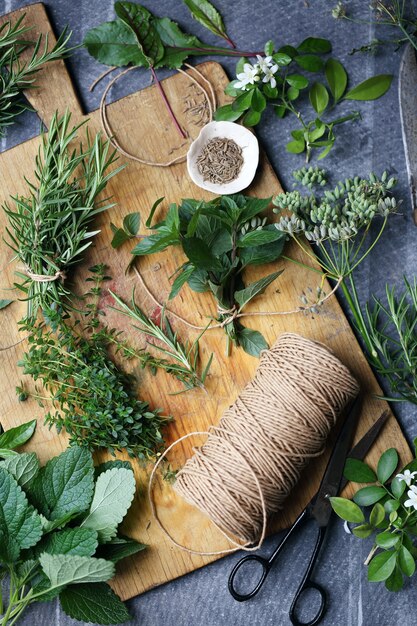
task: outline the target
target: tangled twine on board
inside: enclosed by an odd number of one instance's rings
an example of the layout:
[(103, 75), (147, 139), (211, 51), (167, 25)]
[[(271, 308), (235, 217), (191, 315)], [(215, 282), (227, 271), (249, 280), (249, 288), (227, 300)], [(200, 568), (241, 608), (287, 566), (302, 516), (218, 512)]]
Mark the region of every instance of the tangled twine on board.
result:
[(190, 433), (171, 445), (154, 467), (150, 478), (149, 491), (151, 506), (158, 524), (174, 544), (190, 553), (208, 555), (221, 554), (242, 548), (249, 550), (257, 549), (264, 540), (267, 518), (282, 507), (285, 500), (298, 481), (301, 472), (310, 459), (322, 454), (328, 435), (344, 408), (359, 392), (359, 385), (347, 368), (323, 345), (290, 332), (281, 336), (271, 349), (263, 352), (255, 377), (245, 388), (234, 404), (224, 413), (218, 425), (210, 428), (205, 442), (177, 473), (174, 490), (210, 518), (214, 525), (232, 542), (233, 548), (214, 552), (200, 552), (181, 545), (171, 535), (159, 520), (152, 496), (152, 486), (157, 467), (170, 449), (185, 438), (204, 433)]

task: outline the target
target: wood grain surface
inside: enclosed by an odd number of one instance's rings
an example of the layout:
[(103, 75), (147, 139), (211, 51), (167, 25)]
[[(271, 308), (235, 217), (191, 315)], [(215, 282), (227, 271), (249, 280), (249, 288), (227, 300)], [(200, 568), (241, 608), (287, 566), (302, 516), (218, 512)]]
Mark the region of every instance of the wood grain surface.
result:
[[(139, 210), (144, 224), (155, 198), (163, 196), (167, 199), (158, 210), (158, 217), (163, 215), (168, 202), (175, 202), (184, 197), (205, 198), (213, 197), (194, 186), (188, 177), (184, 162), (166, 169), (131, 163), (108, 185), (117, 205), (99, 218), (100, 233), (73, 279), (80, 294), (86, 291), (85, 279), (90, 265), (106, 261), (112, 280), (109, 288), (128, 299), (135, 284), (137, 301), (146, 312), (152, 313), (155, 306), (138, 284), (135, 275), (124, 275), (131, 256), (129, 243), (119, 251), (112, 250), (110, 220), (119, 226), (125, 214)], [(234, 349), (231, 358), (225, 357), (225, 338), (221, 328), (206, 333), (201, 342), (202, 362), (213, 352), (214, 360), (207, 382), (208, 393), (198, 390), (179, 395), (169, 395), (180, 390), (182, 386), (162, 371), (154, 377), (139, 368), (133, 369), (139, 381), (139, 395), (175, 418), (165, 432), (168, 444), (190, 431), (203, 430), (216, 422), (254, 375), (258, 360)], [(125, 560), (112, 584), (121, 596), (125, 599), (205, 565), (214, 558), (190, 555), (172, 546), (152, 519), (146, 496), (149, 468), (144, 469), (134, 464), (138, 487), (136, 498), (123, 527), (124, 533), (150, 545), (147, 551)], [(271, 344), (283, 331), (292, 331), (323, 342), (352, 370), (366, 395), (356, 438), (360, 438), (387, 407), (386, 403), (375, 398), (380, 389), (336, 299), (332, 296), (317, 314), (297, 314), (247, 319), (246, 326), (259, 329)], [(17, 363), (26, 347), (16, 324), (25, 312), (25, 303), (16, 302), (1, 312), (0, 391), (0, 419), (4, 428), (12, 427), (34, 417), (38, 417), (38, 428), (27, 448), (36, 451), (43, 462), (65, 449), (67, 438), (43, 426), (44, 410), (31, 400), (19, 403), (14, 389), (23, 377)], [(113, 129), (124, 147), (147, 158), (165, 159), (186, 151), (189, 140), (184, 142), (173, 127), (155, 87), (151, 87), (111, 104), (108, 108)], [(176, 496), (169, 482), (158, 480), (154, 493), (160, 517), (178, 541), (197, 550), (219, 550), (227, 547), (227, 542), (203, 515)], [(277, 269), (285, 269), (282, 276), (247, 308), (252, 311), (286, 311), (300, 306), (302, 296), (313, 299), (320, 281), (320, 275), (284, 261), (248, 271), (248, 282)], [(72, 110), (74, 122), (84, 118), (63, 61), (47, 65), (38, 78), (38, 87), (26, 94), (47, 126), (54, 111)], [(32, 180), (34, 160), (40, 141), (35, 138), (0, 155), (0, 204), (12, 194), (26, 193), (25, 177)], [(331, 448), (330, 440), (326, 452), (310, 466), (299, 486), (288, 500), (286, 508), (271, 521), (271, 532), (283, 528), (291, 523), (316, 490)], [(169, 277), (183, 258), (179, 249), (139, 260), (138, 266), (145, 281), (160, 303), (165, 302), (170, 290)], [(184, 111), (187, 100), (202, 98), (185, 75), (177, 74), (164, 81), (164, 88), (181, 124), (193, 138), (200, 130), (192, 116)], [(195, 324), (205, 324), (215, 309), (210, 295), (191, 292), (187, 286), (172, 303), (172, 309)], [(396, 446), (405, 462), (411, 458), (410, 449), (393, 415), (369, 455), (372, 464), (386, 447)], [(279, 181), (263, 154), (250, 194), (266, 198), (282, 191)], [(1, 298), (17, 297), (8, 290), (13, 283), (16, 267), (11, 250), (3, 243), (0, 248)], [(228, 79), (219, 64), (209, 62), (198, 67), (214, 86), (220, 103), (226, 99), (222, 93)], [(49, 32), (51, 28), (42, 4), (25, 7), (28, 22), (39, 32)], [(126, 337), (137, 347), (143, 346), (143, 337), (131, 328), (127, 319), (107, 310), (107, 324), (126, 330)], [(192, 453), (192, 446), (200, 443), (197, 439), (177, 446), (169, 458), (172, 468), (180, 467)], [(174, 326), (183, 339), (195, 337), (195, 332), (175, 321)], [(88, 116), (91, 131), (100, 130), (99, 114), (96, 110)], [(299, 250), (289, 246), (287, 256), (307, 262)], [(6, 216), (0, 212), (0, 234), (5, 237)], [(105, 295), (100, 305), (104, 309), (111, 299)], [(96, 460), (107, 458), (101, 452)]]

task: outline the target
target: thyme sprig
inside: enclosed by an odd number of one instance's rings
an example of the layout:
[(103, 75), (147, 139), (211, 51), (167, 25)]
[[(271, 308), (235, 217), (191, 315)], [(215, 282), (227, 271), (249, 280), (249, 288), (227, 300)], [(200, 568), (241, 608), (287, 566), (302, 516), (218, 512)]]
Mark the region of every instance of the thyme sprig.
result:
[(199, 347), (199, 341), (204, 331), (192, 342), (182, 343), (173, 329), (163, 309), (162, 309), (159, 323), (148, 317), (136, 304), (133, 293), (130, 307), (118, 295), (108, 290), (120, 308), (109, 306), (114, 310), (128, 317), (134, 321), (133, 328), (158, 341), (150, 345), (168, 358), (156, 358), (148, 352), (134, 350), (126, 344), (120, 346), (124, 353), (139, 359), (144, 367), (149, 366), (154, 372), (158, 369), (163, 369), (182, 382), (187, 390), (197, 387), (204, 388), (204, 384), (212, 362), (213, 354), (211, 354), (201, 374), (198, 373)]
[[(1, 82), (0, 97), (0, 137), (4, 135), (6, 127), (14, 123), (17, 116), (30, 107), (22, 98), (22, 91), (34, 87), (37, 72), (47, 63), (59, 59), (65, 58), (72, 51), (67, 46), (72, 33), (65, 28), (54, 46), (48, 52), (48, 35), (38, 37), (36, 41), (30, 41), (25, 37), (31, 28), (23, 24), (25, 17), (25, 13), (13, 25), (9, 20), (0, 26), (0, 78)], [(22, 54), (29, 46), (33, 46), (33, 51), (28, 61), (23, 62), (21, 58)]]
[(91, 138), (87, 130), (87, 145), (74, 148), (73, 142), (77, 139), (78, 131), (86, 122), (70, 127), (71, 114), (67, 111), (62, 117), (55, 113), (48, 134), (42, 135), (42, 143), (35, 161), (35, 182), (29, 183), (28, 196), (12, 196), (13, 208), (7, 203), (3, 206), (11, 228), (7, 228), (8, 244), (24, 266), (17, 274), (21, 280), (14, 285), (23, 292), (27, 301), (27, 319), (34, 319), (39, 309), (49, 315), (55, 309), (70, 307), (72, 294), (65, 281), (68, 272), (92, 243), (92, 238), (101, 231), (90, 229), (93, 217), (114, 205), (105, 200), (97, 200), (107, 183), (121, 168), (109, 170), (116, 159), (115, 152), (110, 151), (110, 144), (101, 140), (100, 133)]

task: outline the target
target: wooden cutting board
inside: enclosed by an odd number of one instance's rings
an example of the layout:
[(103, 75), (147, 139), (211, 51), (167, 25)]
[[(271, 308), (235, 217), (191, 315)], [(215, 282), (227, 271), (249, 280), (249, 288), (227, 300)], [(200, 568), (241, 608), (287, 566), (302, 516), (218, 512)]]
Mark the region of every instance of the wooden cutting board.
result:
[[(180, 390), (180, 384), (160, 371), (155, 378), (142, 370), (135, 371), (140, 383), (140, 395), (176, 418), (166, 431), (168, 444), (189, 431), (204, 430), (217, 421), (254, 374), (258, 360), (234, 349), (231, 359), (225, 356), (225, 338), (221, 329), (206, 333), (201, 342), (203, 363), (213, 351), (215, 356), (207, 383), (208, 395), (198, 390), (175, 396), (169, 394)], [(164, 195), (167, 202), (176, 202), (185, 197), (212, 197), (189, 182), (184, 163), (168, 168), (148, 167), (130, 161), (125, 170), (111, 181), (109, 191), (118, 205), (99, 219), (102, 231), (76, 275), (79, 292), (84, 292), (87, 268), (98, 262), (108, 262), (113, 279), (109, 287), (127, 299), (137, 281), (134, 275), (125, 276), (125, 269), (130, 259), (130, 244), (115, 252), (110, 246), (111, 235), (110, 221), (120, 225), (125, 214), (140, 210), (144, 223), (155, 199)], [(138, 484), (137, 496), (124, 526), (124, 532), (149, 545), (147, 551), (124, 561), (113, 586), (125, 599), (205, 565), (213, 559), (188, 554), (172, 546), (160, 532), (151, 516), (146, 496), (148, 471), (135, 467)], [(295, 314), (290, 316), (250, 318), (244, 323), (260, 330), (271, 344), (284, 331), (298, 332), (327, 344), (355, 375), (366, 393), (366, 400), (356, 438), (362, 435), (388, 405), (374, 397), (380, 389), (334, 296), (325, 303), (318, 314)], [(189, 142), (181, 140), (172, 126), (155, 87), (151, 87), (109, 105), (109, 115), (114, 131), (125, 148), (148, 158), (165, 159), (184, 152)], [(37, 452), (43, 462), (65, 449), (68, 440), (43, 426), (44, 411), (34, 401), (18, 402), (14, 388), (23, 377), (16, 363), (26, 348), (24, 341), (12, 348), (4, 349), (22, 338), (16, 326), (26, 310), (24, 303), (15, 302), (1, 313), (1, 334), (0, 419), (4, 428), (10, 428), (34, 417), (38, 417), (38, 428), (27, 449)], [(212, 526), (206, 518), (175, 495), (170, 484), (161, 480), (155, 488), (155, 497), (161, 518), (179, 542), (198, 550), (217, 550), (227, 547), (225, 540)], [(319, 280), (319, 275), (287, 262), (280, 261), (269, 266), (252, 269), (247, 280), (254, 280), (277, 269), (285, 269), (283, 275), (258, 299), (250, 306), (250, 310), (289, 310), (299, 306), (303, 297), (314, 298)], [(47, 125), (56, 109), (63, 112), (67, 106), (73, 113), (74, 121), (82, 119), (83, 115), (63, 61), (48, 66), (37, 79), (38, 88), (26, 94)], [(0, 204), (12, 194), (26, 193), (24, 178), (33, 179), (33, 163), (40, 141), (35, 138), (0, 155)], [(292, 494), (284, 512), (276, 515), (270, 530), (277, 530), (290, 524), (317, 489), (331, 446), (330, 441), (326, 453), (310, 465), (301, 486)], [(182, 258), (179, 249), (140, 260), (139, 268), (146, 282), (160, 302), (166, 301), (170, 288), (168, 278)], [(177, 74), (164, 81), (164, 89), (182, 125), (194, 138), (200, 130), (190, 113), (184, 112), (187, 102), (202, 98), (186, 76)], [(208, 315), (215, 311), (209, 294), (196, 294), (185, 288), (172, 304), (172, 309), (197, 324), (205, 324)], [(410, 450), (396, 420), (392, 415), (368, 457), (374, 464), (383, 450), (390, 446), (398, 448), (403, 461), (411, 460)], [(280, 193), (282, 188), (268, 161), (262, 156), (258, 172), (249, 192), (261, 198)], [(3, 243), (0, 247), (0, 298), (14, 297), (5, 289), (13, 284), (15, 267), (10, 249)], [(219, 102), (224, 101), (223, 91), (228, 79), (218, 63), (205, 63), (198, 67), (215, 88)], [(34, 25), (40, 33), (52, 30), (41, 3), (25, 8), (28, 23)], [(141, 347), (143, 338), (130, 328), (127, 318), (108, 312), (108, 323), (126, 331), (130, 341)], [(169, 458), (173, 468), (182, 465), (197, 441), (178, 446)], [(139, 304), (150, 314), (154, 305), (137, 284), (136, 294)], [(89, 115), (91, 131), (99, 130), (99, 115), (97, 111)], [(174, 325), (183, 339), (195, 336), (178, 323)], [(289, 247), (287, 255), (308, 262), (296, 249)], [(2, 236), (7, 222), (4, 213), (0, 213), (0, 231)]]

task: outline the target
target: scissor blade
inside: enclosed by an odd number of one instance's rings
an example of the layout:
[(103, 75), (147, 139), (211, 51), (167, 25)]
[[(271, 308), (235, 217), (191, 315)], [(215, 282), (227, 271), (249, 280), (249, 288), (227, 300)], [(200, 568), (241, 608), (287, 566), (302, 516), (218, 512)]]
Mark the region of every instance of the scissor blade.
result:
[(358, 396), (348, 410), (343, 424), (340, 430), (331, 455), (316, 497), (310, 507), (310, 515), (315, 518), (320, 527), (327, 526), (332, 512), (329, 497), (338, 495), (339, 491), (346, 459), (350, 451), (353, 434), (356, 428), (357, 418), (360, 410), (361, 400)]
[(408, 177), (411, 195), (411, 202), (414, 222), (417, 226), (417, 113), (417, 65), (415, 51), (411, 44), (408, 44), (405, 49), (401, 61), (399, 77), (399, 96), (400, 112), (402, 131)]
[[(390, 416), (390, 412), (386, 409), (381, 415), (349, 453), (348, 458), (363, 460), (374, 443), (375, 442)], [(339, 493), (344, 489), (349, 481), (343, 477), (339, 486)]]

